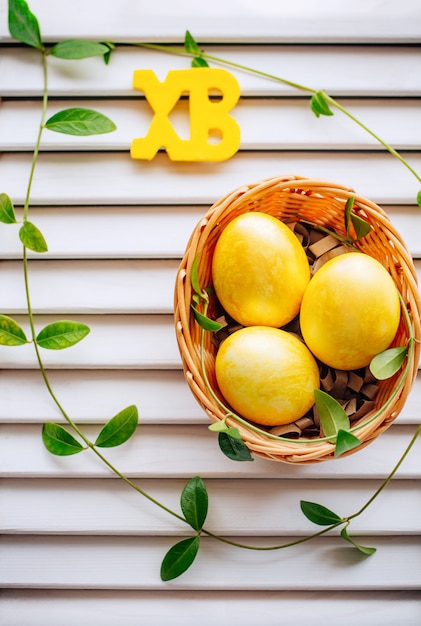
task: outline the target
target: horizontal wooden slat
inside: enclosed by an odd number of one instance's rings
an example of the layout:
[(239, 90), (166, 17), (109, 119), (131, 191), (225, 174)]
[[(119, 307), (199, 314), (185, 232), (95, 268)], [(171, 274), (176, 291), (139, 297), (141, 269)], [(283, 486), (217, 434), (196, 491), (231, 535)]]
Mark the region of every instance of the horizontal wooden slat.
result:
[[(138, 368), (157, 369), (181, 368), (181, 361), (176, 343), (173, 317), (169, 315), (132, 315), (128, 316), (98, 315), (86, 316), (72, 316), (73, 320), (88, 325), (92, 332), (80, 342), (65, 351), (47, 350), (43, 351), (43, 360), (46, 367), (77, 368), (119, 368), (134, 369)], [(19, 347), (4, 346), (2, 352), (2, 367), (7, 368), (28, 368), (37, 367), (34, 351), (30, 343)], [(46, 316), (38, 316), (37, 332), (50, 323), (57, 321), (57, 318)], [(29, 337), (29, 327), (25, 319), (18, 316), (13, 317), (25, 330)]]
[[(127, 406), (135, 404), (138, 408), (140, 423), (159, 423), (163, 424), (186, 423), (208, 423), (208, 419), (193, 397), (185, 381), (181, 370), (91, 370), (73, 371), (49, 370), (48, 376), (57, 395), (71, 416), (79, 423), (103, 423)], [(37, 370), (0, 370), (0, 372), (0, 395), (4, 398), (4, 402), (0, 403), (0, 422), (26, 422), (63, 421), (48, 393)], [(406, 420), (413, 422), (416, 418), (417, 405), (408, 405)], [(25, 388), (25, 394), (21, 393), (21, 388)]]
[[(367, 472), (371, 478), (386, 477), (406, 448), (414, 432), (414, 427), (394, 425), (368, 446), (354, 455), (313, 465), (297, 466), (255, 458), (253, 462), (234, 462), (225, 457), (219, 449), (216, 436), (203, 425), (167, 425), (140, 425), (138, 434), (122, 447), (107, 450), (105, 456), (127, 475), (135, 477), (177, 478), (198, 474), (203, 477), (228, 478), (242, 477), (257, 478), (367, 478)], [(75, 457), (58, 457), (50, 455), (43, 446), (40, 425), (0, 425), (0, 474), (5, 477), (45, 477), (54, 478), (106, 477), (112, 474), (93, 453), (84, 452)], [(419, 457), (421, 450), (421, 441), (418, 440), (399, 471), (398, 476), (404, 478), (420, 478), (421, 472)], [(86, 426), (83, 431), (94, 441), (101, 427)]]
[[(230, 45), (205, 48), (213, 56), (275, 76), (316, 90), (323, 89), (331, 95), (342, 96), (406, 97), (421, 96), (421, 79), (418, 72), (421, 50), (415, 46), (343, 46), (335, 48), (335, 65), (332, 64), (332, 47), (324, 45), (282, 46), (259, 45), (253, 46)], [(162, 81), (170, 69), (186, 69), (190, 67), (190, 59), (165, 53), (129, 47), (115, 51), (109, 65), (105, 66), (101, 58), (93, 58), (80, 61), (65, 61), (54, 58), (49, 58), (49, 92), (52, 97), (85, 96), (90, 98), (98, 96), (140, 96), (142, 92), (134, 91), (132, 84), (134, 69), (152, 69)], [(13, 48), (3, 50), (0, 59), (0, 92), (3, 97), (17, 96), (24, 97), (41, 96), (43, 80), (39, 53), (28, 48)], [(293, 87), (230, 67), (230, 71), (237, 77), (243, 96), (286, 95), (298, 95), (302, 92)], [(25, 80), (20, 79), (24, 72)]]
[[(177, 259), (182, 257), (191, 233), (208, 210), (210, 204), (202, 206), (125, 206), (35, 207), (30, 209), (30, 219), (42, 230), (50, 250), (42, 255), (29, 252), (29, 256), (36, 258), (87, 258), (95, 259), (108, 258), (138, 259), (144, 258)], [(415, 206), (384, 206), (394, 227), (401, 235), (414, 257), (421, 258), (421, 240), (418, 234), (421, 230), (421, 210)], [(11, 258), (22, 259), (22, 248), (17, 231), (19, 227), (0, 225), (0, 243), (3, 259)], [(21, 210), (16, 210), (18, 220), (23, 216)], [(249, 182), (258, 181), (250, 176)], [(107, 228), (100, 227), (101, 224), (107, 224)], [(212, 201), (218, 201), (216, 195)]]
[[(2, 505), (1, 532), (5, 534), (146, 535), (191, 534), (188, 526), (147, 501), (120, 481), (108, 480), (33, 479), (29, 481), (16, 479), (2, 479), (0, 485)], [(305, 500), (321, 503), (341, 515), (349, 515), (357, 511), (374, 494), (380, 482), (367, 479), (361, 484), (348, 480), (302, 480), (298, 481), (261, 479), (257, 490), (254, 480), (243, 479), (233, 481), (205, 479), (209, 500), (209, 510), (205, 527), (218, 534), (229, 535), (272, 536), (277, 534), (306, 536), (312, 532), (312, 525), (300, 511), (299, 500)], [(351, 529), (354, 535), (368, 534), (391, 535), (417, 534), (420, 530), (418, 521), (421, 515), (421, 499), (417, 481), (395, 480), (366, 513), (352, 521)], [(172, 510), (179, 512), (179, 500), (185, 480), (137, 480), (139, 486)], [(74, 513), (76, 506), (83, 511), (83, 516), (76, 517)], [(250, 499), (251, 492), (253, 496), (252, 506)]]
[[(48, 376), (55, 392), (74, 420), (80, 424), (97, 423), (101, 424), (126, 406), (134, 404), (138, 407), (140, 424), (209, 424), (208, 418), (194, 399), (180, 370), (71, 370), (49, 370)], [(0, 370), (0, 396), (4, 400), (0, 405), (0, 423), (42, 423), (46, 421), (64, 421), (49, 396), (37, 370)], [(421, 405), (421, 370), (401, 412), (397, 419), (397, 423), (406, 424), (416, 424), (420, 423)], [(25, 388), (25, 394), (21, 394), (21, 388)]]
[[(347, 117), (338, 112), (331, 117), (322, 116), (318, 120), (311, 112), (308, 99), (242, 99), (231, 112), (241, 128), (241, 150), (302, 150), (341, 149), (346, 145), (348, 150), (373, 149), (383, 149), (379, 143)], [(97, 110), (112, 119), (118, 129), (110, 134), (78, 137), (46, 130), (43, 135), (42, 150), (129, 150), (134, 138), (146, 136), (154, 112), (145, 100), (79, 100), (51, 101), (46, 118), (66, 108), (78, 106)], [(421, 141), (421, 111), (418, 100), (341, 100), (341, 104), (397, 150), (419, 149)], [(33, 150), (40, 121), (40, 104), (29, 101), (2, 101), (0, 108), (0, 149), (4, 151)], [(188, 111), (188, 101), (182, 99), (171, 113), (169, 118), (180, 137), (188, 139), (190, 135)]]
[[(209, 539), (202, 539), (201, 551), (194, 566), (180, 578), (164, 586), (175, 589), (248, 590), (364, 590), (385, 589), (404, 590), (419, 589), (421, 585), (419, 569), (421, 558), (421, 546), (416, 539), (409, 537), (396, 538), (393, 542), (388, 538), (362, 538), (361, 543), (374, 542), (378, 549), (374, 557), (365, 558), (337, 537), (314, 540), (311, 546), (302, 545), (285, 552), (258, 552), (231, 548)], [(91, 537), (85, 538), (9, 536), (1, 538), (2, 559), (0, 565), (0, 583), (5, 587), (100, 589), (115, 587), (122, 589), (161, 589), (164, 585), (159, 577), (160, 562), (175, 540), (167, 538)], [(275, 545), (282, 537), (260, 539), (259, 545)]]
[[(159, 313), (171, 314), (173, 310), (173, 295), (177, 269), (180, 261), (134, 261), (107, 261), (38, 261), (30, 263), (31, 287), (31, 300), (34, 311), (45, 313), (90, 313)], [(20, 313), (26, 312), (22, 266), (20, 262), (0, 262), (0, 308), (3, 314)]]
[[(414, 204), (419, 188), (419, 183), (411, 173), (389, 154), (381, 153), (376, 154), (331, 152), (310, 153), (290, 151), (281, 153), (263, 152), (259, 153), (249, 152), (239, 153), (229, 160), (221, 163), (172, 163), (165, 154), (158, 154), (153, 161), (134, 161), (128, 153), (108, 154), (97, 153), (93, 159), (91, 154), (79, 153), (63, 153), (58, 159), (56, 154), (44, 153), (39, 156), (36, 174), (32, 189), (32, 205), (101, 204), (105, 205), (126, 204), (134, 205), (145, 204), (211, 204), (217, 199), (240, 186), (271, 177), (290, 173), (308, 177), (341, 182), (355, 189), (357, 193), (379, 203), (392, 204)], [(32, 156), (25, 154), (4, 153), (0, 157), (0, 184), (17, 205), (23, 205)], [(404, 154), (413, 168), (421, 172), (421, 154)], [(167, 184), (161, 184), (164, 176)]]
[[(173, 314), (173, 295), (179, 261), (122, 261), (103, 261), (35, 261), (30, 264), (31, 301), (33, 309), (36, 313), (49, 314), (65, 313), (70, 314), (91, 314), (95, 313), (112, 314), (146, 314), (150, 313)], [(23, 314), (27, 313), (22, 266), (18, 261), (0, 262), (0, 310), (6, 315)], [(421, 282), (421, 261), (415, 262), (419, 282)]]
[(265, 626), (279, 626), (280, 611), (285, 622), (297, 626), (309, 626), (309, 614), (314, 623), (329, 623), (333, 614), (340, 616), (342, 626), (352, 626), (358, 622), (359, 626), (374, 626), (372, 624), (418, 626), (421, 612), (421, 600), (419, 591), (321, 592), (304, 591), (300, 592), (250, 591), (220, 591), (216, 594), (211, 591), (174, 591), (170, 589), (159, 591), (138, 591), (108, 590), (104, 591), (28, 590), (14, 588), (1, 591), (2, 614), (6, 623), (11, 626), (72, 626), (76, 623), (86, 623), (87, 616), (93, 615), (95, 620), (103, 626), (115, 626), (116, 620), (123, 621), (125, 626), (139, 626), (139, 615), (147, 616), (148, 626), (159, 626), (170, 621), (174, 624), (186, 623), (186, 615), (192, 624), (199, 623), (203, 626), (214, 626), (216, 619), (220, 624), (234, 616), (244, 626), (252, 626), (264, 620)]
[(421, 232), (421, 212), (418, 206), (414, 206), (412, 207), (385, 207), (388, 215), (394, 227), (404, 240), (413, 257), (417, 258), (421, 258), (421, 239), (418, 233)]
[[(42, 0), (32, 0), (31, 8), (41, 23), (44, 40), (76, 37), (91, 38), (96, 36), (108, 41), (133, 39), (182, 42), (186, 28), (190, 28), (200, 40), (212, 41), (237, 40), (253, 42), (263, 39), (267, 41), (353, 41), (419, 41), (420, 30), (417, 18), (420, 14), (412, 0), (403, 0), (398, 7), (390, 0), (384, 3), (380, 12), (376, 0), (355, 0), (352, 7), (327, 1), (319, 2), (317, 9), (310, 0), (300, 0), (286, 7), (264, 0), (259, 5), (259, 12), (252, 3), (232, 4), (217, 0), (209, 6), (203, 5), (192, 6), (187, 0), (178, 1), (176, 10), (171, 2), (161, 2), (154, 7), (144, 1), (123, 0), (117, 10), (111, 0), (106, 0), (102, 3), (100, 12), (86, 12), (82, 0), (75, 0), (70, 9), (65, 3), (57, 3), (51, 11), (46, 10)], [(6, 21), (1, 19), (0, 38), (9, 41), (10, 37), (5, 27)], [(6, 18), (6, 1), (2, 0), (0, 16)], [(86, 15), (83, 23), (75, 17), (81, 14)]]
[[(143, 207), (123, 206), (86, 206), (82, 207), (53, 207), (31, 208), (30, 218), (42, 230), (50, 249), (42, 257), (65, 258), (157, 258), (162, 259), (181, 258), (192, 230), (203, 216), (208, 207), (192, 206), (147, 206)], [(0, 226), (0, 244), (2, 251), (2, 258), (22, 258), (22, 248), (17, 231), (19, 227), (8, 225), (8, 227)], [(30, 256), (40, 259), (39, 253), (30, 253)], [(22, 211), (17, 210), (17, 218), (22, 219)]]

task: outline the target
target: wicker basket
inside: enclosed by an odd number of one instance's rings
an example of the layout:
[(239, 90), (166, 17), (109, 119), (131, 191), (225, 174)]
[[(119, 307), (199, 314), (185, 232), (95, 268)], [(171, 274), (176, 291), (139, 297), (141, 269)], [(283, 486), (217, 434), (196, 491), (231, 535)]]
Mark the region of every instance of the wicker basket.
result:
[(257, 431), (228, 417), (205, 384), (200, 353), (201, 336), (204, 332), (203, 366), (214, 393), (222, 399), (215, 380), (214, 365), (216, 349), (211, 332), (203, 331), (195, 319), (192, 306), (191, 268), (199, 254), (198, 276), (201, 287), (212, 286), (211, 263), (215, 244), (222, 230), (235, 217), (248, 211), (261, 211), (287, 222), (307, 222), (333, 230), (345, 237), (344, 210), (347, 199), (354, 196), (354, 211), (370, 224), (371, 232), (355, 244), (360, 250), (379, 260), (389, 271), (407, 307), (408, 316), (402, 314), (394, 345), (405, 345), (410, 335), (410, 327), (415, 338), (406, 377), (399, 372), (393, 377), (378, 383), (378, 390), (372, 410), (352, 426), (359, 426), (355, 433), (362, 443), (350, 452), (360, 450), (376, 438), (391, 425), (401, 410), (410, 391), (417, 373), (420, 344), (420, 315), (421, 307), (416, 275), (410, 253), (383, 210), (375, 204), (357, 195), (352, 189), (330, 182), (291, 175), (273, 178), (239, 188), (215, 203), (197, 225), (191, 236), (177, 274), (175, 290), (175, 316), (176, 334), (186, 380), (195, 398), (213, 422), (225, 419), (227, 424), (238, 428), (245, 443), (253, 455), (273, 460), (297, 464), (314, 463), (334, 458), (334, 444), (328, 441), (306, 441), (268, 437), (264, 430)]

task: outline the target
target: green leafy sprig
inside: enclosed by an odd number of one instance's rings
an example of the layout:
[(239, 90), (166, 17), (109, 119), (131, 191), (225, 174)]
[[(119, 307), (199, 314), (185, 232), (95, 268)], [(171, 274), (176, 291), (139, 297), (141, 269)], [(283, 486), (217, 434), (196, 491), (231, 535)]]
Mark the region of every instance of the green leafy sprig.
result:
[[(187, 482), (180, 496), (180, 512), (174, 511), (143, 490), (120, 471), (105, 457), (101, 450), (127, 443), (137, 430), (139, 417), (136, 406), (128, 406), (106, 422), (94, 441), (90, 440), (68, 414), (55, 394), (48, 377), (42, 358), (42, 349), (56, 350), (71, 347), (85, 338), (89, 331), (87, 326), (68, 320), (60, 320), (52, 323), (37, 332), (30, 296), (27, 250), (39, 253), (47, 252), (47, 244), (40, 230), (28, 220), (32, 184), (43, 132), (47, 130), (75, 135), (85, 135), (112, 132), (115, 127), (113, 122), (98, 112), (80, 108), (66, 109), (46, 120), (48, 100), (48, 69), (47, 60), (49, 55), (62, 59), (80, 59), (102, 55), (107, 64), (116, 45), (109, 42), (100, 43), (76, 40), (62, 41), (48, 50), (43, 42), (38, 21), (24, 0), (8, 0), (9, 32), (16, 40), (38, 50), (42, 57), (44, 84), (41, 119), (29, 176), (19, 237), (23, 246), (23, 266), (27, 307), (30, 329), (30, 339), (16, 321), (6, 315), (0, 315), (0, 345), (17, 346), (33, 343), (38, 365), (48, 392), (67, 424), (67, 428), (49, 421), (42, 427), (42, 439), (47, 450), (54, 455), (67, 456), (91, 450), (104, 465), (131, 488), (172, 516), (186, 524), (195, 532), (192, 536), (175, 544), (164, 557), (161, 568), (161, 580), (169, 581), (183, 574), (193, 563), (198, 553), (202, 536), (205, 535), (231, 546), (250, 550), (279, 550), (309, 541), (342, 526), (341, 537), (365, 555), (373, 554), (374, 549), (358, 545), (347, 533), (351, 520), (361, 515), (389, 483), (410, 451), (421, 431), (420, 424), (405, 451), (389, 475), (365, 504), (353, 515), (342, 517), (320, 504), (301, 501), (301, 511), (313, 523), (322, 526), (322, 530), (293, 541), (277, 545), (261, 547), (233, 541), (217, 535), (204, 526), (209, 506), (207, 490), (203, 480), (198, 475)], [(224, 421), (209, 427), (218, 432), (221, 447), (229, 457), (238, 460), (252, 460), (248, 450), (242, 441), (238, 429), (228, 426)], [(209, 292), (200, 288), (196, 266), (192, 272), (194, 313), (203, 330), (217, 330), (207, 316)], [(222, 62), (202, 52), (191, 35), (187, 30), (184, 53), (160, 46), (148, 46), (174, 54), (186, 54), (193, 57), (194, 67), (207, 66), (207, 59)], [(393, 368), (400, 367), (407, 355), (402, 349), (393, 349), (390, 354), (381, 358), (374, 367), (386, 377)], [(329, 115), (329, 104), (341, 109), (325, 92), (313, 92), (311, 107), (316, 115)], [(11, 198), (5, 193), (0, 193), (0, 222), (7, 224), (18, 224)], [(302, 89), (302, 86), (231, 63), (221, 61), (227, 65), (235, 66)], [(357, 232), (350, 207), (349, 218)], [(336, 437), (341, 431), (350, 434), (346, 429), (338, 429)], [(421, 206), (421, 191), (417, 201)]]

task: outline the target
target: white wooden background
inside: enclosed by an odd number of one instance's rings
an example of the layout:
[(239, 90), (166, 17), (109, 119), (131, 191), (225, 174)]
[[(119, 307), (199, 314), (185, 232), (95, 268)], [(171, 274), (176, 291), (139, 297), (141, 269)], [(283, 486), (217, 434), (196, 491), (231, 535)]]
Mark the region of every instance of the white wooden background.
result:
[[(383, 206), (409, 245), (421, 278), (421, 210), (414, 205), (418, 184), (402, 166), (343, 116), (315, 119), (302, 92), (238, 71), (243, 98), (234, 112), (242, 131), (241, 151), (231, 160), (218, 164), (176, 164), (162, 152), (151, 162), (132, 161), (128, 153), (133, 137), (145, 135), (151, 116), (147, 103), (131, 86), (134, 69), (149, 68), (163, 78), (169, 69), (188, 68), (188, 59), (127, 47), (116, 50), (107, 68), (99, 58), (75, 62), (50, 59), (50, 113), (68, 106), (91, 106), (109, 115), (119, 127), (115, 134), (81, 139), (45, 132), (34, 184), (30, 219), (40, 227), (49, 244), (49, 252), (30, 261), (32, 300), (39, 326), (60, 316), (85, 321), (92, 327), (89, 337), (69, 351), (44, 353), (55, 391), (71, 416), (93, 434), (101, 423), (131, 403), (139, 406), (140, 420), (137, 436), (124, 446), (107, 452), (109, 459), (158, 499), (177, 509), (180, 492), (187, 479), (199, 473), (206, 482), (210, 496), (209, 527), (226, 536), (273, 544), (317, 530), (300, 514), (299, 499), (315, 500), (345, 515), (356, 511), (372, 494), (403, 452), (421, 416), (421, 376), (398, 420), (380, 439), (357, 455), (311, 467), (296, 467), (258, 460), (248, 464), (228, 461), (220, 452), (206, 419), (184, 383), (173, 328), (172, 303), (175, 272), (190, 232), (210, 204), (239, 185), (278, 174), (293, 173), (345, 183)], [(364, 560), (335, 535), (283, 552), (257, 553), (235, 550), (207, 539), (194, 565), (184, 576), (170, 583), (161, 583), (158, 570), (164, 553), (189, 530), (118, 482), (90, 453), (68, 458), (51, 457), (42, 446), (40, 431), (44, 420), (61, 420), (44, 389), (30, 346), (0, 350), (0, 472), (1, 478), (0, 623), (9, 626), (43, 625), (188, 624), (317, 624), (414, 625), (421, 624), (421, 442), (417, 443), (389, 488), (351, 527), (362, 542), (379, 548), (374, 556)], [(329, 92), (399, 150), (421, 172), (421, 6), (418, 0), (355, 0), (351, 3), (326, 0), (208, 2), (124, 0), (31, 1), (30, 6), (39, 19), (44, 39), (53, 42), (70, 37), (117, 41), (142, 41), (181, 44), (186, 28), (212, 53)], [(0, 0), (0, 192), (9, 193), (18, 208), (22, 205), (40, 111), (42, 75), (37, 53), (11, 41), (7, 29), (7, 1)], [(15, 227), (1, 227), (0, 313), (12, 315), (26, 326), (21, 254)], [(176, 124), (186, 124), (181, 110)]]

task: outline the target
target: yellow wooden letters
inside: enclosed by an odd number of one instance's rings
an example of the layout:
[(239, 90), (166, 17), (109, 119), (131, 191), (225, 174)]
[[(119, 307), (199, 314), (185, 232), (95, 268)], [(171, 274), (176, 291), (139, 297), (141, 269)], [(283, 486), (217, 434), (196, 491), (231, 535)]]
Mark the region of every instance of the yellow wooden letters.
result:
[[(237, 151), (240, 144), (240, 128), (235, 119), (227, 113), (239, 102), (240, 88), (238, 82), (233, 75), (224, 69), (212, 68), (194, 68), (183, 70), (170, 70), (164, 82), (160, 82), (152, 70), (135, 70), (134, 75), (134, 88), (143, 91), (154, 113), (147, 136), (132, 140), (131, 155), (134, 159), (152, 160), (160, 148), (165, 148), (170, 159), (176, 161), (221, 161), (231, 158)], [(172, 126), (168, 116), (182, 95), (187, 92), (189, 95), (190, 139), (181, 139)], [(209, 139), (216, 134), (220, 140), (215, 143)], [(215, 99), (209, 97), (214, 93), (222, 97)]]

